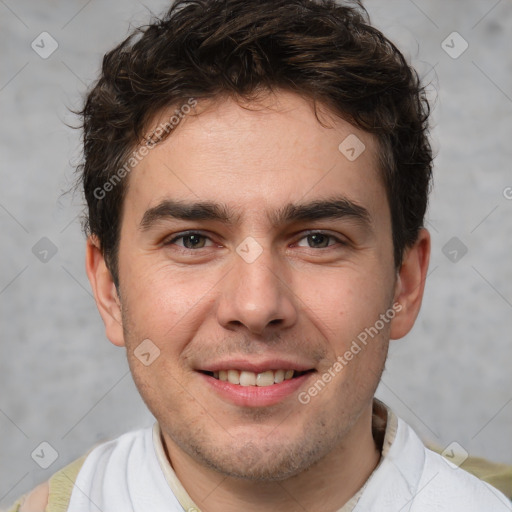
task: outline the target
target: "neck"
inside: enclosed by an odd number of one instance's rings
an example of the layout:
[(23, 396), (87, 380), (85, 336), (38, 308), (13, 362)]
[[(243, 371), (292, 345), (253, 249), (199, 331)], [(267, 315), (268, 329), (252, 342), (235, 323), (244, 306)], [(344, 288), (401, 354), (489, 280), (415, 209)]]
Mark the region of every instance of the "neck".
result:
[(288, 479), (277, 481), (255, 481), (233, 478), (207, 468), (184, 452), (163, 433), (164, 442), (175, 472), (181, 483), (192, 499), (204, 512), (233, 512), (241, 510), (249, 512), (265, 510), (270, 512), (286, 510), (293, 512), (301, 512), (308, 510), (336, 511), (352, 498), (368, 479), (380, 460), (380, 453), (375, 444), (372, 434), (372, 410), (370, 406), (359, 418), (351, 430), (331, 452), (308, 469)]

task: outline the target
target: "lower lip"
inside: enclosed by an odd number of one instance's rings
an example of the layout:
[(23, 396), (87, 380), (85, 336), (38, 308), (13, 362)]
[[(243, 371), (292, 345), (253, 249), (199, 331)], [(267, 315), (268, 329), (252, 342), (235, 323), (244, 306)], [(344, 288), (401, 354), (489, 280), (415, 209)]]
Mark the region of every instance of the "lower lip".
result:
[(229, 383), (228, 381), (222, 381), (211, 376), (199, 372), (199, 374), (211, 388), (223, 398), (228, 400), (236, 405), (244, 407), (264, 407), (278, 404), (295, 393), (307, 380), (315, 372), (309, 372), (300, 376), (269, 386), (243, 386)]

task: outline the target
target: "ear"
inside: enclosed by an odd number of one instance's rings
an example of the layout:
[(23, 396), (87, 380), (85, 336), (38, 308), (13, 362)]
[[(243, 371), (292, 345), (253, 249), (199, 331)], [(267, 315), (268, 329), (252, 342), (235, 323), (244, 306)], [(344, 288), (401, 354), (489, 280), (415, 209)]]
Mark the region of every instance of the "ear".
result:
[(109, 340), (116, 346), (124, 346), (124, 339), (122, 323), (121, 306), (116, 287), (111, 274), (107, 266), (102, 252), (100, 248), (99, 242), (95, 236), (90, 236), (87, 241), (86, 252), (86, 270), (93, 292), (98, 309), (105, 325), (106, 334)]
[(395, 289), (394, 303), (400, 304), (401, 308), (391, 322), (391, 330), (390, 335), (391, 339), (399, 339), (406, 335), (412, 328), (419, 312), (423, 296), (430, 255), (430, 251), (431, 245), (429, 232), (425, 229), (421, 229), (419, 233), (417, 241), (410, 248), (406, 249), (403, 261), (398, 274)]

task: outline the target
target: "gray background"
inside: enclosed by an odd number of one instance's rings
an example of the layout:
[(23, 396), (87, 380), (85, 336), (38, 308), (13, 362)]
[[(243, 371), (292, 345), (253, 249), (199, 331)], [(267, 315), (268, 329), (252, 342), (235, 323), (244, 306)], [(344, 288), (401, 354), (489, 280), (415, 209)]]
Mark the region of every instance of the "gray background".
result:
[[(114, 347), (106, 340), (84, 271), (84, 239), (80, 229), (81, 197), (61, 193), (72, 186), (74, 166), (80, 159), (79, 133), (65, 126), (78, 122), (66, 109), (78, 108), (87, 84), (96, 77), (103, 53), (126, 35), (130, 25), (147, 21), (149, 8), (158, 14), (168, 3), (163, 1), (0, 0), (0, 129), (1, 171), (0, 210), (2, 259), (0, 269), (1, 344), (0, 349), (0, 506), (7, 504), (100, 441), (153, 421), (134, 388), (122, 350)], [(512, 464), (512, 346), (510, 333), (512, 326), (512, 199), (512, 83), (512, 5), (511, 1), (375, 0), (366, 3), (374, 22), (401, 47), (428, 83), (435, 106), (433, 118), (433, 142), (438, 155), (428, 225), (433, 236), (433, 252), (424, 305), (415, 329), (406, 339), (394, 342), (379, 394), (426, 439), (443, 448), (455, 440), (469, 453)], [(60, 45), (53, 54), (44, 60), (30, 46), (46, 30)], [(52, 450), (38, 445), (46, 440), (59, 455), (46, 471), (35, 463), (52, 462)], [(450, 57), (464, 47), (458, 36), (446, 37), (456, 30), (470, 46), (457, 58)]]

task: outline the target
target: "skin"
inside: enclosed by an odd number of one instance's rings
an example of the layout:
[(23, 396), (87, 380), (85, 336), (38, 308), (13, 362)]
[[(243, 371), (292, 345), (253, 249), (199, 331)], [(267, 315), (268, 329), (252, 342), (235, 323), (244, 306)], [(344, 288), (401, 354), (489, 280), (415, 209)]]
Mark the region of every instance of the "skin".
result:
[[(126, 348), (130, 367), (141, 396), (159, 422), (170, 462), (187, 492), (203, 511), (273, 510), (337, 510), (364, 484), (381, 457), (370, 432), (372, 399), (386, 361), (389, 339), (401, 338), (412, 328), (420, 307), (430, 251), (429, 232), (421, 229), (417, 242), (406, 251), (401, 269), (394, 267), (390, 211), (377, 162), (378, 147), (373, 136), (322, 110), (323, 127), (317, 120), (310, 102), (292, 93), (282, 91), (262, 98), (249, 109), (230, 99), (199, 103), (195, 115), (186, 117), (166, 140), (152, 149), (131, 173), (124, 204), (119, 249), (119, 290), (115, 286), (95, 237), (88, 239), (86, 268), (109, 341)], [(275, 405), (262, 407), (240, 406), (217, 394), (198, 370), (211, 363), (229, 358), (255, 362), (277, 358), (303, 363), (313, 370), (298, 390)], [(268, 218), (286, 205), (325, 200), (340, 195), (368, 211), (368, 223), (351, 218), (307, 220), (275, 225)], [(238, 215), (231, 224), (215, 220), (183, 220), (161, 218), (144, 229), (140, 225), (146, 211), (166, 199), (191, 202), (210, 201), (225, 205)], [(337, 356), (344, 354), (358, 334), (378, 320), (396, 302), (403, 309), (306, 405), (296, 398), (332, 367)], [(349, 134), (355, 134), (367, 147), (352, 163), (337, 148)], [(147, 367), (135, 357), (134, 351), (145, 338), (157, 346), (161, 354)], [(250, 264), (235, 251), (248, 236), (257, 241), (263, 252)], [(198, 248), (185, 248), (187, 240), (174, 238), (187, 229), (199, 231)], [(313, 229), (335, 238), (307, 237)]]

